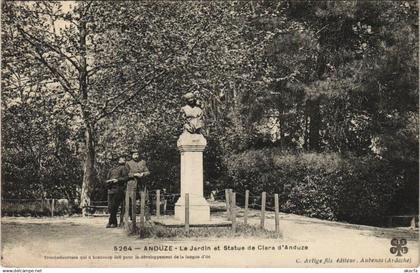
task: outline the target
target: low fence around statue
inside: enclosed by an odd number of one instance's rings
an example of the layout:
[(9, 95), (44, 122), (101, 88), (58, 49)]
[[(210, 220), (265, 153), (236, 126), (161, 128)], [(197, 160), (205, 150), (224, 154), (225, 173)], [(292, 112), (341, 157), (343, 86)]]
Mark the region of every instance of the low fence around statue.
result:
[[(266, 216), (266, 211), (274, 212), (274, 229), (276, 233), (281, 233), (280, 216), (280, 209), (279, 194), (273, 194), (267, 195), (266, 191), (258, 195), (250, 195), (250, 191), (246, 190), (243, 194), (235, 192), (231, 189), (227, 189), (223, 192), (216, 193), (213, 198), (224, 202), (223, 212), (226, 212), (226, 220), (230, 221), (232, 230), (236, 230), (238, 224), (241, 222), (245, 225), (249, 225), (250, 210), (257, 211), (259, 220), (258, 228), (265, 229), (267, 226), (267, 221), (272, 219)], [(159, 190), (155, 190), (155, 194), (142, 192), (140, 193), (139, 208), (134, 205), (131, 210), (135, 212), (139, 209), (140, 222), (138, 228), (135, 220), (131, 221), (128, 225), (124, 225), (127, 231), (131, 233), (142, 227), (145, 223), (145, 201), (151, 197), (154, 202), (150, 202), (151, 204), (150, 211), (154, 206), (154, 213), (156, 217), (168, 215), (172, 215), (173, 210), (167, 210), (168, 206), (174, 206), (180, 194), (163, 193)], [(185, 196), (185, 219), (179, 219), (183, 220), (185, 230), (189, 232), (190, 226), (190, 199), (191, 195), (187, 193)], [(415, 229), (418, 225), (418, 215), (409, 215), (410, 220), (410, 229)], [(133, 192), (127, 191), (126, 198), (132, 198), (136, 201), (136, 196)], [(243, 210), (243, 215), (239, 218), (238, 211), (239, 209)], [(128, 207), (125, 212), (128, 216)], [(395, 218), (400, 216), (389, 216)], [(237, 201), (240, 196), (240, 202)]]
[[(135, 189), (126, 189), (125, 204), (123, 213), (121, 219), (124, 227), (128, 233), (135, 233), (138, 228), (142, 228), (145, 224), (146, 218), (146, 200), (150, 200), (150, 196), (156, 202), (151, 202), (155, 207), (155, 216), (159, 217), (167, 214), (168, 197), (174, 197), (178, 198), (181, 194), (161, 194), (161, 190), (156, 190), (154, 194), (150, 194), (141, 190), (140, 194), (139, 207), (140, 211), (139, 216), (139, 225), (137, 225), (137, 213), (138, 209), (137, 202), (137, 194)], [(280, 228), (279, 203), (279, 195), (274, 193), (274, 207), (267, 206), (267, 195), (265, 191), (259, 196), (250, 196), (248, 189), (244, 196), (244, 209), (243, 224), (248, 226), (248, 222), (249, 209), (259, 206), (254, 201), (261, 198), (260, 212), (260, 222), (259, 226), (262, 230), (266, 228), (266, 210), (268, 209), (274, 211), (274, 225), (276, 233), (281, 233)], [(235, 231), (239, 222), (238, 221), (238, 208), (242, 208), (238, 205), (236, 196), (240, 195), (231, 189), (226, 189), (224, 193), (225, 204), (225, 208), (227, 220), (231, 222), (231, 227), (233, 231)], [(184, 229), (188, 232), (190, 228), (190, 193), (185, 193), (185, 219), (179, 219), (184, 222)], [(250, 206), (249, 200), (251, 197), (253, 201)], [(131, 207), (131, 216), (130, 213), (130, 205)], [(128, 221), (130, 217), (132, 221)], [(151, 210), (150, 206), (148, 209)]]
[[(280, 232), (279, 201), (279, 194), (274, 194), (268, 195), (264, 192), (258, 195), (250, 195), (249, 189), (242, 193), (235, 192), (231, 189), (227, 189), (216, 193), (212, 193), (212, 200), (225, 201), (220, 206), (211, 208), (213, 212), (222, 211), (227, 213), (225, 217), (231, 222), (233, 230), (240, 221), (247, 225), (249, 221), (249, 213), (250, 209), (258, 212), (259, 222), (259, 228), (265, 228), (267, 219), (266, 215), (266, 211), (270, 211), (274, 212), (274, 224), (276, 232)], [(2, 198), (2, 216), (47, 216), (52, 217), (72, 214), (81, 209), (75, 204), (64, 198), (24, 199), (8, 199)], [(173, 215), (175, 204), (181, 194), (167, 193), (165, 191), (157, 190), (147, 193), (140, 193), (139, 200), (132, 190), (127, 190), (125, 199), (130, 198), (134, 200), (131, 205), (135, 215), (140, 215), (140, 227), (144, 224), (146, 214), (153, 214), (157, 217), (168, 215)], [(412, 229), (418, 228), (418, 215), (391, 215), (386, 217), (388, 220), (388, 227), (397, 226), (408, 226)], [(102, 201), (92, 201), (88, 209), (90, 215), (97, 216), (108, 216), (108, 200)], [(127, 218), (129, 209), (127, 205), (124, 211), (120, 213), (120, 219), (126, 220), (124, 225), (129, 232), (136, 230), (136, 219), (129, 224)], [(184, 223), (185, 229), (189, 229), (190, 225), (189, 213), (190, 203), (188, 202), (186, 209)], [(148, 211), (146, 212), (146, 200), (149, 200), (149, 204)], [(243, 210), (241, 217), (238, 216), (238, 209)], [(189, 200), (190, 196), (185, 198)]]

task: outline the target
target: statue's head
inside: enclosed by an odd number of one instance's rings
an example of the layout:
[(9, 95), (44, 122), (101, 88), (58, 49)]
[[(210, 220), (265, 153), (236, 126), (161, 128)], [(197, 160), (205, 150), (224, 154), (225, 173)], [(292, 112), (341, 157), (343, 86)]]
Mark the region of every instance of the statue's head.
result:
[(191, 106), (195, 106), (195, 103), (196, 101), (194, 93), (190, 92), (188, 93), (187, 93), (182, 97), (186, 100), (187, 104)]

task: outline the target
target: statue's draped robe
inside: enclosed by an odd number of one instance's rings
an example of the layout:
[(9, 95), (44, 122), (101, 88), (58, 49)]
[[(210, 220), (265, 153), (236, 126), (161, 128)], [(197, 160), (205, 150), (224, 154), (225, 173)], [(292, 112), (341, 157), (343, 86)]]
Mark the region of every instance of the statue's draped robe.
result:
[(184, 129), (185, 130), (192, 134), (199, 133), (204, 124), (203, 121), (203, 112), (201, 108), (196, 106), (194, 107), (189, 106), (191, 105), (187, 105), (181, 108), (181, 113), (182, 113), (185, 120)]

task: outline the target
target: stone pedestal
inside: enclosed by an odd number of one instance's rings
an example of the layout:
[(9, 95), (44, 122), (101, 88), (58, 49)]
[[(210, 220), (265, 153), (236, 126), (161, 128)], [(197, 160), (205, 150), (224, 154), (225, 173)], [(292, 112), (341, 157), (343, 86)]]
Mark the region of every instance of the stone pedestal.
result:
[(209, 205), (203, 196), (203, 152), (207, 144), (207, 142), (203, 135), (199, 134), (191, 134), (185, 131), (179, 138), (177, 144), (181, 154), (181, 193), (180, 197), (175, 205), (175, 218), (183, 222), (185, 218), (185, 194), (189, 193), (190, 216), (189, 217), (191, 224), (196, 224), (208, 222), (210, 221), (210, 207)]

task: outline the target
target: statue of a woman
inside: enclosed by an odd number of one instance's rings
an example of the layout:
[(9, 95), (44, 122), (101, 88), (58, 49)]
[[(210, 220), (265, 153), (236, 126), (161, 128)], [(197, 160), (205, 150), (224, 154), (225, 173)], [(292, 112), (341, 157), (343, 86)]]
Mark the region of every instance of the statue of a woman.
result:
[(187, 104), (181, 108), (181, 114), (182, 120), (184, 124), (183, 126), (184, 132), (188, 132), (192, 134), (201, 134), (204, 126), (203, 115), (203, 111), (200, 107), (198, 100), (195, 94), (190, 92), (184, 95), (183, 97), (186, 101)]

